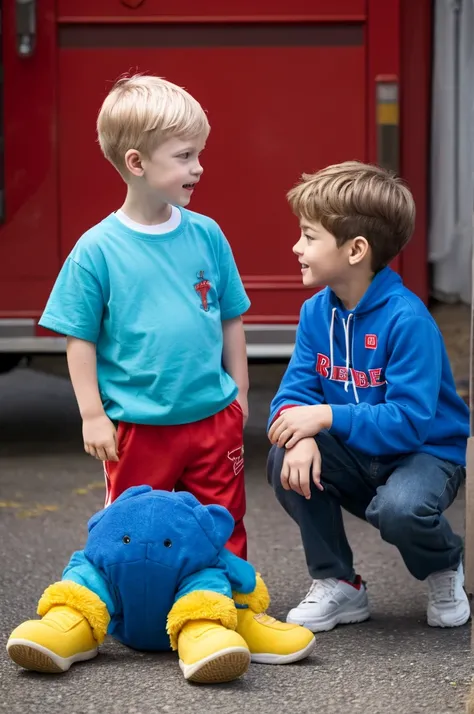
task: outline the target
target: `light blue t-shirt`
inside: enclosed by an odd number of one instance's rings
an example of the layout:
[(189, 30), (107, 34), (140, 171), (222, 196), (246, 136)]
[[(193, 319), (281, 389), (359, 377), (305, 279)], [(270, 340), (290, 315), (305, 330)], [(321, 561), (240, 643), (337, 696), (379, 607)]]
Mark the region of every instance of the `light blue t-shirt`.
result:
[(242, 315), (250, 306), (229, 245), (218, 225), (211, 218), (180, 208), (181, 220), (178, 228), (167, 233), (152, 235), (132, 230), (112, 214), (84, 234), (77, 243), (61, 269), (39, 324), (53, 331), (96, 343), (99, 389), (106, 413), (112, 420), (143, 424), (168, 425), (189, 423), (209, 417), (227, 407), (237, 396), (237, 386), (222, 365), (223, 336), (222, 321)]

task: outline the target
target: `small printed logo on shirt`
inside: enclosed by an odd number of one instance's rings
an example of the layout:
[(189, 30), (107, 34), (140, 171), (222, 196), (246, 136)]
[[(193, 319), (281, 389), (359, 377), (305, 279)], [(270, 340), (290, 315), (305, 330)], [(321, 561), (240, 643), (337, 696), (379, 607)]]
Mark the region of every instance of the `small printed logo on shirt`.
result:
[(375, 350), (377, 347), (377, 336), (374, 334), (366, 334), (365, 337), (365, 348), (367, 349), (371, 349)]
[(211, 285), (210, 281), (205, 278), (204, 270), (200, 270), (197, 275), (199, 281), (193, 285), (196, 292), (200, 297), (201, 301), (201, 308), (206, 312), (210, 311), (209, 310), (208, 294), (211, 289)]
[(244, 467), (244, 447), (240, 445), (240, 447), (228, 452), (227, 456), (229, 460), (233, 463), (233, 467), (234, 475), (237, 476), (241, 472)]

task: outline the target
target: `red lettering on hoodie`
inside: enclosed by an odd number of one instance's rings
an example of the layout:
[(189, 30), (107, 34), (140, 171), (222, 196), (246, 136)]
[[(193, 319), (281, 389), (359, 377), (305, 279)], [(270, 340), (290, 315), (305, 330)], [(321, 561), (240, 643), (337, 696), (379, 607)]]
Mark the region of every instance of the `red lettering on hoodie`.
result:
[(329, 371), (328, 367), (330, 367), (330, 361), (328, 357), (322, 353), (318, 353), (317, 356), (316, 372), (317, 372), (322, 376), (328, 378), (329, 376)]
[(353, 369), (351, 371), (355, 384), (357, 388), (369, 388), (369, 381), (365, 372)]
[(348, 370), (346, 367), (338, 366), (334, 366), (332, 370), (332, 374), (331, 379), (336, 381), (347, 382), (348, 380)]
[(385, 380), (381, 381), (380, 379), (382, 371), (381, 367), (376, 369), (371, 369), (369, 370), (370, 380), (370, 386), (372, 387), (376, 387), (384, 385), (386, 382)]
[(368, 374), (361, 370), (357, 370), (353, 368), (348, 369), (344, 366), (332, 365), (330, 359), (322, 353), (317, 354), (316, 372), (323, 377), (331, 380), (345, 383), (349, 381), (349, 371), (352, 376), (356, 388), (366, 388), (383, 386), (387, 382), (381, 378), (382, 374), (382, 368), (370, 369)]

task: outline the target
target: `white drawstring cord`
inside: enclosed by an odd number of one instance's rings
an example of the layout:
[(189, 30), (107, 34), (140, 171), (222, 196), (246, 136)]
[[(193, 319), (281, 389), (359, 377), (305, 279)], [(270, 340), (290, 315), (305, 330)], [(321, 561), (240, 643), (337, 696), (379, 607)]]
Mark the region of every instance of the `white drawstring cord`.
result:
[(347, 320), (347, 324), (343, 317), (342, 321), (344, 329), (345, 337), (346, 360), (346, 364), (347, 380), (344, 386), (345, 391), (347, 392), (349, 387), (349, 378), (352, 385), (353, 392), (356, 403), (359, 403), (359, 399), (356, 386), (355, 381), (350, 373), (350, 346), (349, 342), (350, 332), (350, 322), (353, 317), (353, 313), (349, 313)]
[(330, 371), (330, 379), (333, 379), (333, 375), (334, 353), (333, 339), (334, 331), (334, 327), (336, 308), (332, 308), (332, 314), (330, 328), (330, 366), (331, 364)]

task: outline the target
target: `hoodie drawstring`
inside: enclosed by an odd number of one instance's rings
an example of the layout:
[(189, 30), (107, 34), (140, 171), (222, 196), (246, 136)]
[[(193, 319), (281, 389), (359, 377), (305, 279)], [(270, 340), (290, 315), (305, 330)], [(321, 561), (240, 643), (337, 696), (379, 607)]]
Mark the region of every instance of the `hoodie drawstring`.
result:
[(334, 352), (333, 337), (334, 339), (334, 327), (336, 308), (332, 308), (332, 312), (330, 328), (330, 363), (331, 367), (330, 378), (331, 380), (333, 377)]
[[(354, 317), (352, 313), (350, 313), (347, 318), (347, 322), (342, 318), (345, 336), (346, 364), (347, 379), (344, 386), (345, 391), (347, 392), (349, 387), (349, 377), (351, 382), (354, 396), (356, 403), (359, 404), (359, 399), (356, 384), (350, 372), (350, 356), (353, 350), (354, 330), (352, 336), (352, 345), (350, 345), (350, 322)], [(331, 367), (330, 380), (333, 376), (334, 356), (334, 329), (335, 317), (337, 309), (333, 307), (332, 312), (330, 328), (330, 359)]]
[[(349, 314), (347, 321), (347, 325), (343, 317), (342, 320), (344, 329), (345, 337), (346, 362), (347, 380), (349, 380), (350, 359), (349, 344), (349, 327), (352, 314)], [(347, 393), (348, 390), (349, 382), (350, 381), (346, 381), (344, 388)]]

